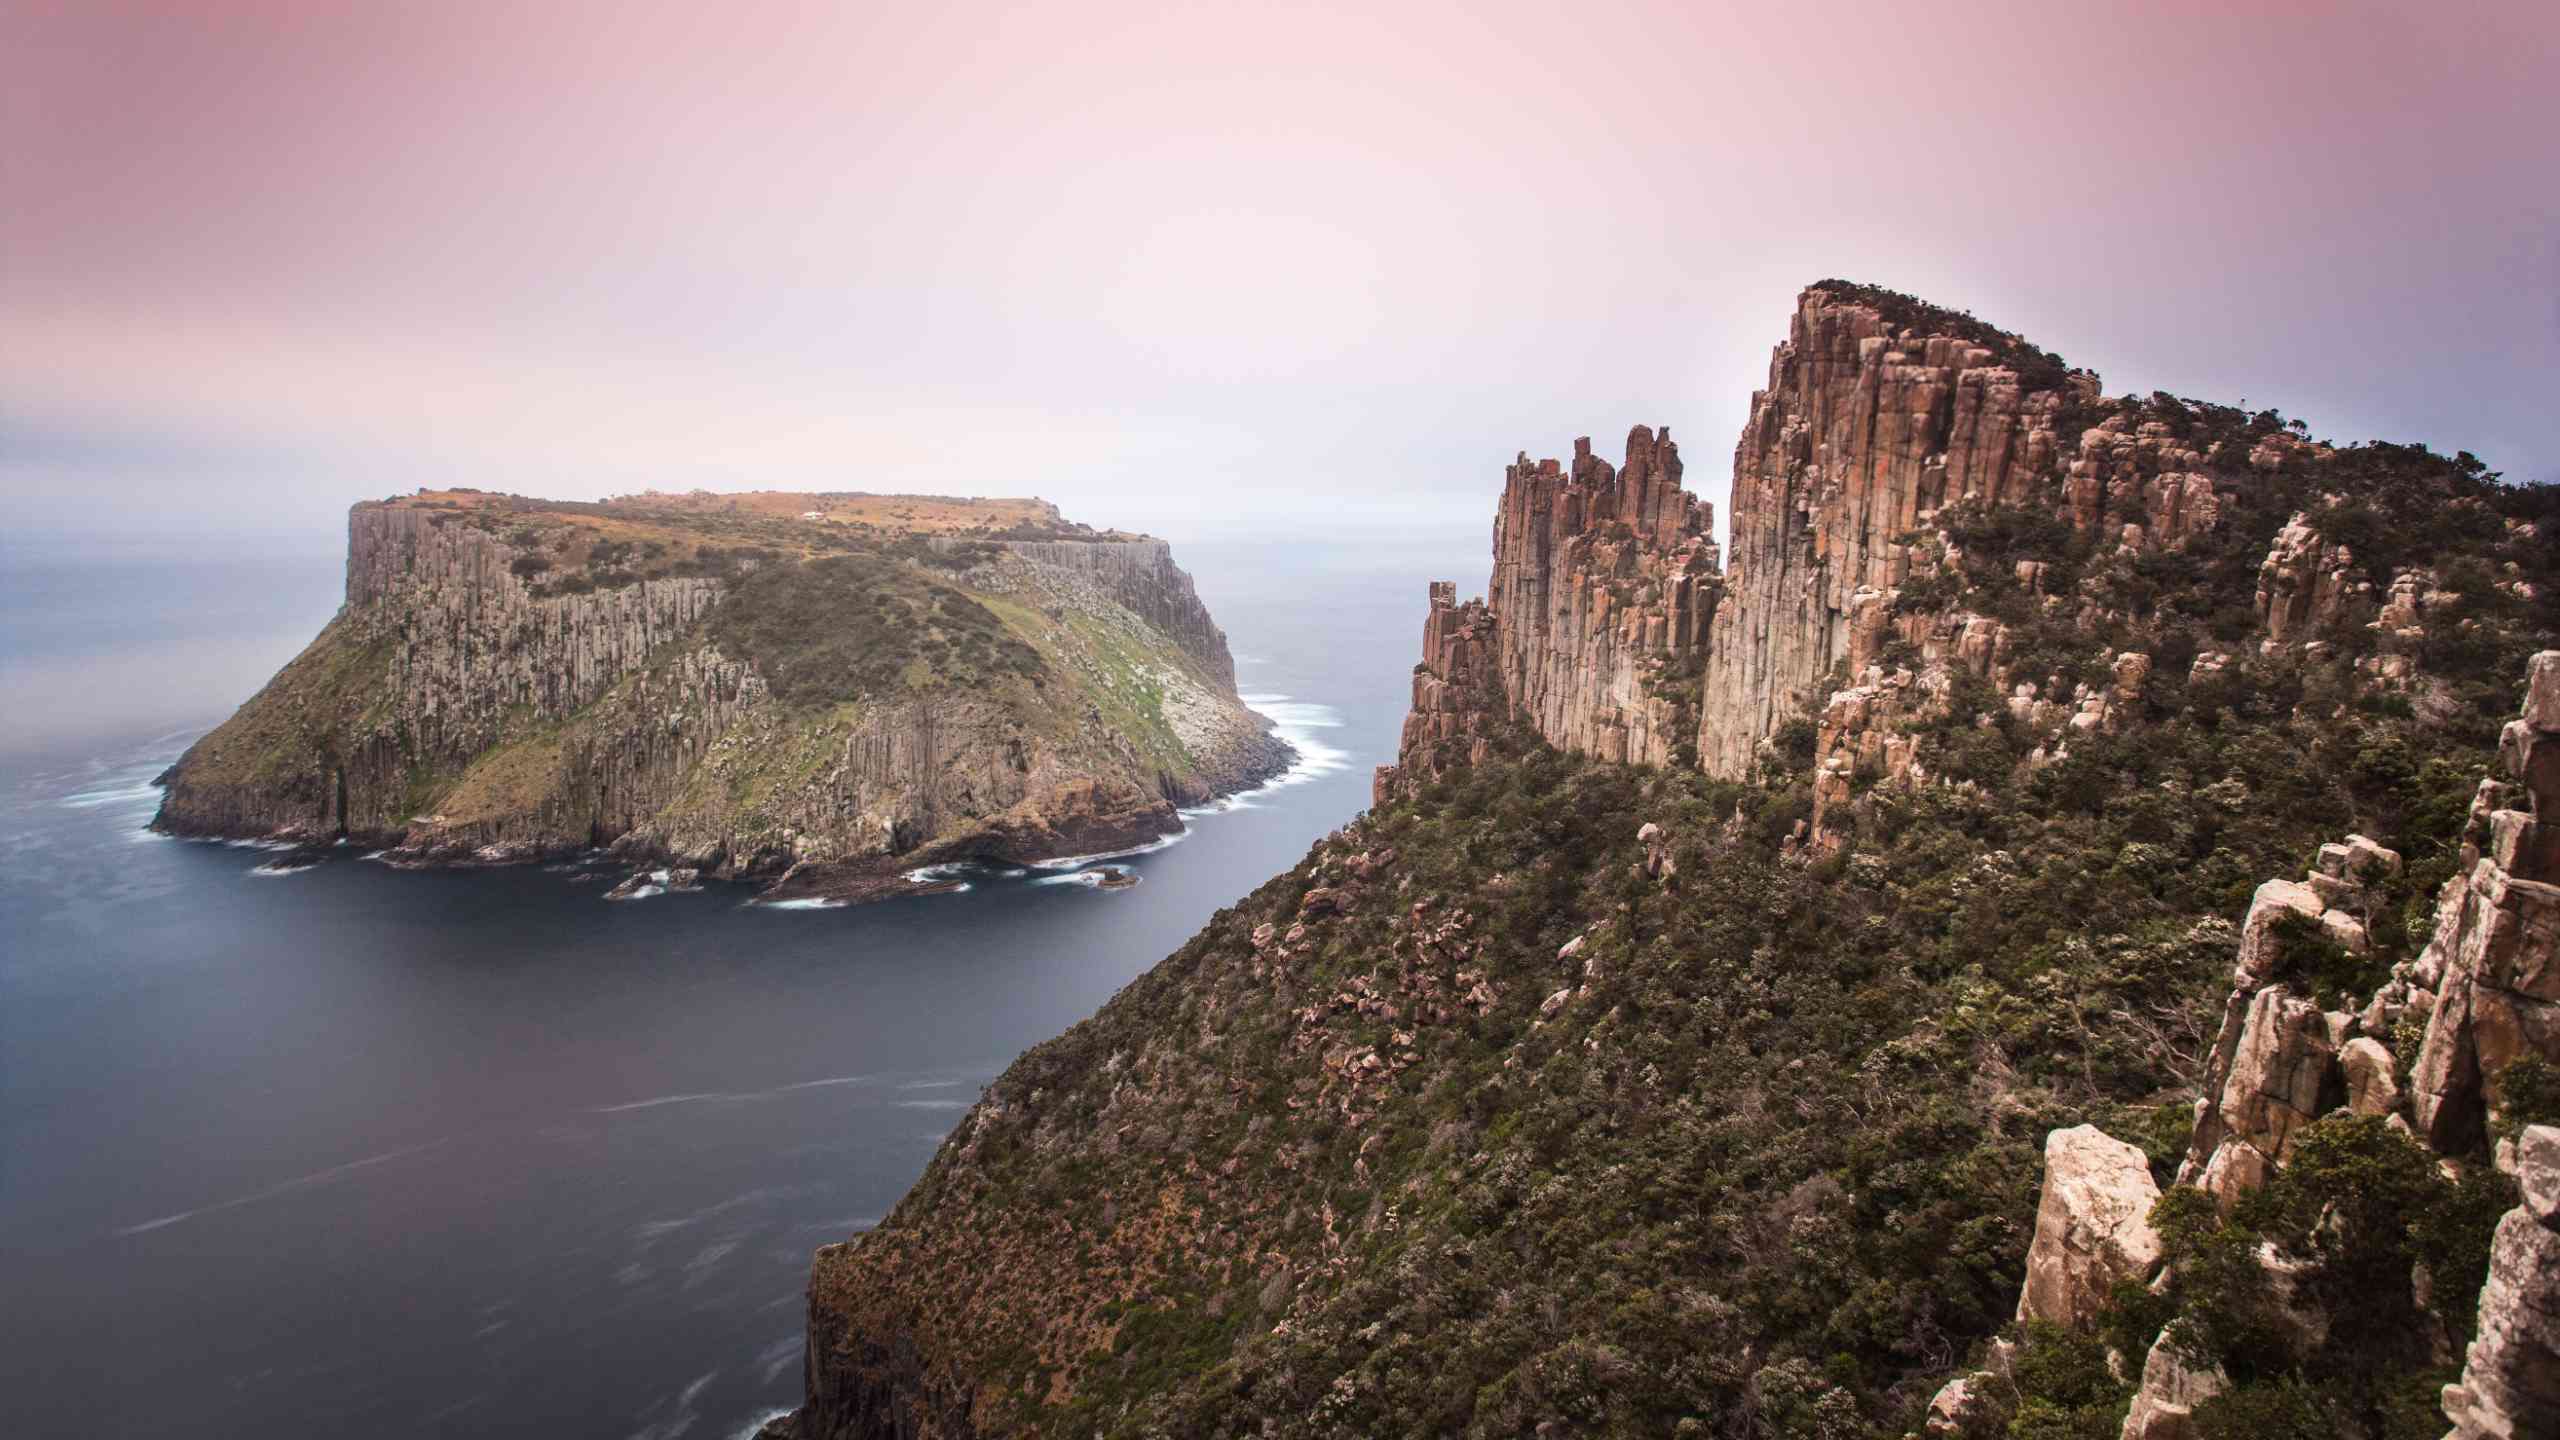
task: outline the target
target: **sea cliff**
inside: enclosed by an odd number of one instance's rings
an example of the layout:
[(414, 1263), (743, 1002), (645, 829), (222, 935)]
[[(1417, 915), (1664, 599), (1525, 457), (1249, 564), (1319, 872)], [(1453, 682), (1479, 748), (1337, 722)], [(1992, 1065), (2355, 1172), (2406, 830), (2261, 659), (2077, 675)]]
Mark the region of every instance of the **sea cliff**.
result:
[(893, 1215), (813, 1262), (804, 1406), (770, 1433), (808, 1437), (1445, 1434), (1958, 1435), (2526, 1434), (2551, 1419), (2560, 1055), (2545, 753), (2560, 730), (2560, 499), (2418, 446), (2320, 444), (2284, 417), (2171, 396), (2118, 396), (2013, 334), (1895, 293), (1829, 280), (1804, 291), (1736, 452), (1730, 566), (1721, 566), (1666, 433), (1633, 431), (1624, 464), (1518, 460), (1504, 474), (1486, 599), (1435, 582), (1398, 759), (1377, 776), (1375, 804), (1064, 1036), (1027, 1054), (992, 1085)]
[(402, 862), (505, 862), (606, 845), (634, 860), (780, 884), (793, 893), (894, 890), (904, 868), (957, 858), (1027, 860), (1125, 847), (1179, 828), (1175, 807), (1264, 779), (1286, 764), (1286, 747), (1237, 699), (1226, 641), (1163, 541), (1071, 527), (1047, 507), (862, 496), (643, 497), (591, 507), (443, 491), (353, 507), (345, 606), (309, 648), (168, 772), (157, 827), (174, 834), (363, 844)]

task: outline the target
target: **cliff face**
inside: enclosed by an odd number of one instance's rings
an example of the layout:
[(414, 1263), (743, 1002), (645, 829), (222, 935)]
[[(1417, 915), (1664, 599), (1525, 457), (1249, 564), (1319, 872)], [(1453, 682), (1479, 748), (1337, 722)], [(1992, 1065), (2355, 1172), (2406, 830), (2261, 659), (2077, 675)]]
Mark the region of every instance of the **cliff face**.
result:
[[(814, 1437), (1369, 1433), (1805, 1435), (2114, 1432), (2154, 1440), (2286, 1423), (2292, 1433), (2411, 1434), (2452, 1356), (2470, 1365), (2443, 1401), (2465, 1436), (2529, 1432), (2553, 1370), (2554, 1102), (2548, 740), (2560, 733), (2550, 493), (2499, 487), (2469, 456), (2313, 444), (2271, 412), (2118, 396), (2012, 335), (1890, 293), (1828, 282), (1806, 292), (1737, 452), (1733, 564), (1722, 576), (1667, 439), (1637, 430), (1625, 465), (1520, 461), (1506, 474), (1488, 599), (1435, 582), (1397, 764), (1380, 771), (1373, 808), (990, 1089), (893, 1216), (813, 1266), (805, 1407), (773, 1433)], [(2188, 1304), (2243, 1327), (2173, 1344), (2161, 1322)], [(2110, 1366), (2098, 1335), (2154, 1345)], [(2512, 787), (2474, 789), (2503, 746)]]
[(1191, 577), (1173, 562), (1170, 545), (1160, 540), (1142, 538), (1122, 541), (1007, 541), (1007, 548), (1037, 564), (1067, 574), (1090, 579), (1108, 599), (1138, 616), (1193, 658), (1209, 678), (1232, 693), (1235, 682), (1233, 663), (1224, 635), (1198, 597)]
[(351, 512), (347, 605), (309, 649), (170, 771), (159, 826), (179, 834), (356, 840), (420, 859), (517, 860), (600, 843), (725, 874), (821, 883), (829, 870), (951, 855), (1022, 859), (1122, 846), (1178, 827), (1174, 806), (1273, 772), (1285, 750), (1236, 699), (1225, 641), (1162, 542), (1138, 538), (1004, 542), (847, 529), (775, 509), (561, 507), (468, 495), (359, 505)]
[(1578, 440), (1569, 473), (1551, 459), (1532, 465), (1524, 454), (1507, 472), (1496, 520), (1489, 606), (1496, 619), (1502, 683), (1519, 711), (1550, 743), (1610, 760), (1658, 764), (1670, 762), (1688, 727), (1680, 698), (1691, 680), (1681, 665), (1698, 654), (1715, 607), (1717, 559), (1709, 507), (1682, 489), (1679, 453), (1669, 437), (1639, 426), (1628, 437), (1622, 470), (1592, 455), (1588, 439)]
[(1909, 576), (1905, 537), (1957, 499), (1978, 498), (1994, 504), (2056, 502), (2056, 419), (2065, 395), (2023, 391), (2017, 372), (1993, 363), (1993, 351), (1951, 335), (1899, 334), (1880, 312), (1816, 288), (1805, 293), (1734, 454), (1729, 594), (1711, 638), (1698, 745), (1700, 761), (1711, 774), (1735, 778), (1745, 771), (1759, 741), (1809, 702), (1837, 664), (1856, 675), (1875, 654), (1886, 592)]

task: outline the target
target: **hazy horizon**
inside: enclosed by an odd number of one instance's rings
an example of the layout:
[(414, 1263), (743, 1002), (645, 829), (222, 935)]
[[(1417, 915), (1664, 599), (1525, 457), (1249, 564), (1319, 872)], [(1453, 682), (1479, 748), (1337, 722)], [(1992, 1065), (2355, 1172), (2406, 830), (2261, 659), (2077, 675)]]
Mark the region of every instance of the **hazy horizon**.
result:
[(1959, 12), (1862, 6), (979, 6), (808, 16), (795, 7), (456, 3), (403, 13), (309, 0), (7, 2), (8, 208), (0, 242), (0, 478), (22, 533), (324, 533), (356, 499), (452, 483), (569, 498), (695, 486), (1043, 495), (1078, 519), (1185, 539), (1343, 531), (1435, 535), (1484, 525), (1504, 461), (1668, 424), (1722, 523), (1731, 448), (1799, 287), (1833, 275), (1908, 291), (2017, 331), (2126, 390), (2278, 406), (2325, 437), (2466, 447), (2517, 479), (2554, 479), (2560, 424), (2544, 392), (2560, 365), (2560, 203), (2544, 185), (2560, 104), (2544, 70), (2560, 35), (2549, 7), (2003, 6)]

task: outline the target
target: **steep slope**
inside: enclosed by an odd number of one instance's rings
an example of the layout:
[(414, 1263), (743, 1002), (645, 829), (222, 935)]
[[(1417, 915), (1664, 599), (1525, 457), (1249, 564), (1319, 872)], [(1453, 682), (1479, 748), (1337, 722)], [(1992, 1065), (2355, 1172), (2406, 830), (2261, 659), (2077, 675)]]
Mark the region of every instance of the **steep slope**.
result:
[[(2510, 859), (2543, 832), (2473, 801), (2534, 674), (2560, 676), (2550, 489), (2501, 487), (2467, 456), (2313, 444), (2281, 419), (2161, 396), (2111, 399), (2030, 345), (1908, 298), (1829, 282), (1808, 291), (1737, 457), (1734, 569), (1719, 577), (1663, 439), (1639, 429), (1625, 467), (1517, 463), (1507, 473), (1488, 600), (1435, 583), (1411, 714), (1372, 811), (1226, 913), (1086, 1023), (1028, 1054), (992, 1086), (895, 1213), (812, 1266), (806, 1406), (775, 1433), (817, 1437), (1442, 1434), (2117, 1435), (2169, 1311), (2119, 1299), (2110, 1282), (2181, 1256), (2171, 1301), (2274, 1293), (2224, 1262), (2303, 1245), (2297, 1311), (2356, 1295), (2418, 1338), (2259, 1345), (2218, 1402), (2162, 1373), (2151, 1416), (2182, 1406), (2197, 1435), (2442, 1433), (2435, 1395), (2477, 1327), (2475, 1405), (2533, 1375), (2534, 1246), (2496, 1218), (2515, 1196), (2488, 1147), (2560, 1095), (2534, 1078), (2560, 1051), (2535, 1005), (2560, 933), (2527, 916)], [(2175, 1179), (2226, 1113), (2262, 1148), (2327, 1115), (2332, 1090), (2366, 1128), (2273, 1157), (2270, 1210), (2140, 1236), (2147, 1197)], [(2305, 932), (2260, 909), (2264, 880), (2310, 868)], [(2321, 1230), (2377, 1174), (2389, 1223)], [(2300, 994), (2251, 1034), (2261, 964)], [(1977, 1369), (1988, 1401), (1928, 1412), (1950, 1374)], [(2281, 1404), (2327, 1385), (2307, 1430)]]
[(446, 491), (356, 506), (350, 515), (347, 605), (305, 652), (170, 770), (158, 826), (178, 834), (354, 840), (419, 860), (510, 860), (601, 844), (730, 876), (789, 877), (794, 888), (878, 888), (909, 864), (968, 855), (1019, 860), (1113, 848), (1175, 829), (1174, 807), (1275, 771), (1286, 751), (1237, 700), (1225, 640), (1162, 541), (1072, 527), (1045, 504), (845, 495), (647, 496), (595, 506)]

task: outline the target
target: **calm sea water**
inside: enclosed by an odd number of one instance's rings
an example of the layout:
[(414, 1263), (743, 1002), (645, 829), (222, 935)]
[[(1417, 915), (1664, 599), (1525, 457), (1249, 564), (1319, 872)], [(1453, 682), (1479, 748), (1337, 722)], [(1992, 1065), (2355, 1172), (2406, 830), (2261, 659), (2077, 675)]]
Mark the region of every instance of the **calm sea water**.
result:
[(397, 872), (350, 856), (287, 876), (258, 874), (265, 853), (149, 837), (153, 776), (317, 629), (337, 603), (338, 559), (325, 538), (217, 564), (146, 546), (0, 550), (0, 633), (13, 715), (0, 738), (0, 1435), (33, 1436), (495, 1435), (730, 1436), (796, 1400), (807, 1255), (885, 1215), (986, 1083), (1026, 1047), (1063, 1030), (1366, 804), (1369, 768), (1392, 755), (1430, 577), (1481, 575), (1481, 541), (1469, 536), (1385, 552), (1268, 545), (1179, 547), (1237, 652), (1242, 687), (1302, 749), (1287, 780), (1192, 821), (1184, 840), (1130, 861), (1142, 884), (1104, 893), (1059, 874), (979, 875), (969, 892), (836, 910), (748, 908), (735, 888), (611, 905), (561, 871)]

